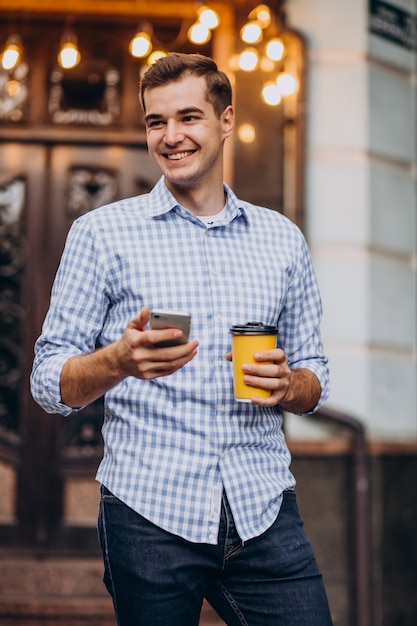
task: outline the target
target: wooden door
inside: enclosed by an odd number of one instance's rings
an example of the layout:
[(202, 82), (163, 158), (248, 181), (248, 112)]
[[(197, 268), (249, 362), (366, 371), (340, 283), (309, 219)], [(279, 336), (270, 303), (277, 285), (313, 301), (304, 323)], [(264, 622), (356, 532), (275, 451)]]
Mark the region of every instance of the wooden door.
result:
[(48, 307), (50, 290), (70, 225), (76, 217), (103, 204), (151, 189), (160, 172), (150, 159), (145, 146), (58, 144), (49, 145), (16, 143), (0, 144), (0, 472), (7, 490), (0, 499), (0, 543), (26, 549), (87, 552), (97, 550), (95, 527), (96, 489), (94, 474), (102, 452), (101, 434), (102, 402), (98, 401), (73, 417), (67, 418), (45, 414), (30, 398), (28, 379), (33, 357), (33, 347)]

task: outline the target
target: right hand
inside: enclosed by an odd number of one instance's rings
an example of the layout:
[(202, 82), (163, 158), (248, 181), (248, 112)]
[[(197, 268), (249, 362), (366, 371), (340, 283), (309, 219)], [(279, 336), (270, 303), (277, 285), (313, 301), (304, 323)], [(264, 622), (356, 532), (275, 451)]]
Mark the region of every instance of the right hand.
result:
[(182, 331), (177, 329), (153, 330), (147, 330), (146, 327), (150, 320), (150, 310), (145, 306), (136, 317), (130, 320), (123, 335), (115, 345), (117, 357), (116, 361), (125, 376), (133, 376), (140, 379), (148, 380), (158, 377), (170, 375), (181, 368), (194, 358), (197, 353), (198, 341), (191, 341), (184, 344), (167, 347), (156, 347), (157, 342), (171, 340), (182, 336)]

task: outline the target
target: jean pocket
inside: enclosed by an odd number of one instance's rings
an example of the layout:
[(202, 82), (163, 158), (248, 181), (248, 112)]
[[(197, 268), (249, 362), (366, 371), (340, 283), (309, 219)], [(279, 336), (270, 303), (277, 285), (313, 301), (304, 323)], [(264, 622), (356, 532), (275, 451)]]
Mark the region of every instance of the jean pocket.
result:
[(100, 488), (101, 501), (104, 502), (111, 504), (115, 504), (120, 502), (120, 500), (115, 496), (103, 485), (101, 485)]

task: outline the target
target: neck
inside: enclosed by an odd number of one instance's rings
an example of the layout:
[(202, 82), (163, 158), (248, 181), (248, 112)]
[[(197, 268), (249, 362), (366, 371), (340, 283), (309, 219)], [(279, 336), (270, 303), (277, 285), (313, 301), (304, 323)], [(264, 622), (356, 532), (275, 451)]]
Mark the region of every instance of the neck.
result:
[(215, 186), (203, 186), (199, 188), (192, 187), (190, 188), (173, 185), (169, 181), (165, 181), (167, 186), (178, 202), (196, 216), (213, 215), (220, 212), (224, 208), (225, 202), (225, 194), (222, 182)]

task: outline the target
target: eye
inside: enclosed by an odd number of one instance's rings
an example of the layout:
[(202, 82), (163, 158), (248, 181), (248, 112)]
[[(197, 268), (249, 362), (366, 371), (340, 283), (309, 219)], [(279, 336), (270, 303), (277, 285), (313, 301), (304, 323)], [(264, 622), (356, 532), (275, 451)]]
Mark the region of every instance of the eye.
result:
[(164, 124), (163, 120), (149, 120), (147, 123), (147, 128), (155, 128)]

